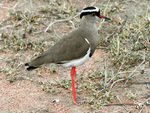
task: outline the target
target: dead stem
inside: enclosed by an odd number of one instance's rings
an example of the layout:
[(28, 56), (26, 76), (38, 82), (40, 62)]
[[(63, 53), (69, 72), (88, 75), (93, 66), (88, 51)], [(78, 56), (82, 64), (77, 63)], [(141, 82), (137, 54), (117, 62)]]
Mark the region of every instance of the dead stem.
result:
[(119, 101), (122, 105), (123, 108), (129, 113), (129, 112), (125, 106), (122, 102), (119, 97), (119, 95), (116, 96)]
[(4, 27), (0, 28), (0, 30), (5, 30), (3, 29), (14, 27), (22, 23), (25, 19), (20, 20), (17, 24), (12, 25), (8, 25)]
[(116, 80), (116, 81), (111, 84), (113, 85), (111, 85), (109, 90), (111, 90), (115, 83), (126, 80), (124, 79), (120, 79)]
[[(72, 17), (70, 18), (65, 19), (57, 20), (49, 24), (47, 28), (46, 28), (44, 32), (47, 32), (50, 27), (54, 24), (60, 22), (71, 21)], [(80, 14), (78, 14), (73, 17), (74, 18), (75, 18)]]
[(123, 30), (123, 26), (124, 27), (127, 21), (127, 15), (125, 15), (125, 18), (123, 22), (122, 23), (122, 27), (121, 25), (120, 29), (118, 33), (120, 34)]
[[(123, 104), (119, 103), (115, 103), (111, 104), (100, 104), (103, 106), (121, 106), (125, 105), (130, 106), (137, 106), (139, 104), (131, 103), (121, 103)], [(146, 106), (150, 106), (150, 104), (143, 104)]]

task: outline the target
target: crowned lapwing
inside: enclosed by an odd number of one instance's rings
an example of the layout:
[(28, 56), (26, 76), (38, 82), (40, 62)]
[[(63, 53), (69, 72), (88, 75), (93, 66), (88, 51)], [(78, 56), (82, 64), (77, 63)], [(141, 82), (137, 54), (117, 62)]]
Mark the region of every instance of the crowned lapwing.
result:
[(64, 67), (72, 67), (70, 74), (71, 74), (72, 86), (72, 92), (74, 103), (76, 103), (75, 88), (74, 82), (74, 78), (76, 67), (77, 66), (79, 66), (86, 62), (93, 54), (95, 50), (98, 43), (98, 30), (96, 25), (96, 21), (98, 18), (102, 18), (110, 20), (110, 19), (100, 14), (100, 9), (96, 7), (92, 6), (91, 7), (87, 7), (82, 10), (80, 15), (81, 21), (80, 27), (77, 29), (64, 36), (54, 45), (46, 51), (41, 54), (34, 59), (24, 65), (26, 66), (28, 71), (35, 69), (44, 64), (52, 64), (50, 63), (62, 65)]

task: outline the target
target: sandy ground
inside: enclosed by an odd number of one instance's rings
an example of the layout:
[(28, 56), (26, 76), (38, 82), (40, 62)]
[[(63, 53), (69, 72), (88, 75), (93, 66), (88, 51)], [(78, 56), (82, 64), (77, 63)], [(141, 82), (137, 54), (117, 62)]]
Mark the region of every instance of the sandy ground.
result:
[[(65, 68), (57, 66), (56, 69), (56, 73), (52, 74), (43, 74), (41, 78), (41, 76), (37, 76), (36, 71), (30, 72), (28, 72), (24, 70), (24, 74), (19, 76), (22, 76), (26, 79), (19, 80), (19, 79), (14, 82), (10, 83), (10, 82), (6, 76), (5, 73), (0, 73), (0, 112), (3, 113), (11, 113), (15, 112), (26, 113), (86, 113), (90, 112), (97, 113), (127, 113), (127, 111), (131, 111), (133, 113), (150, 113), (150, 106), (142, 106), (126, 105), (125, 108), (121, 106), (102, 106), (101, 109), (93, 110), (89, 108), (86, 104), (83, 104), (78, 106), (73, 104), (71, 94), (64, 90), (62, 93), (56, 95), (42, 91), (42, 85), (37, 82), (38, 81), (50, 82), (57, 78), (58, 77), (63, 78), (64, 74), (65, 75), (69, 76), (70, 72), (70, 68)], [(129, 103), (137, 103), (137, 99), (139, 103), (139, 104), (145, 102), (150, 102), (150, 84), (131, 84), (127, 87), (123, 88), (124, 84), (125, 83), (119, 83), (114, 86), (112, 91), (115, 96), (111, 99), (110, 104), (113, 103), (119, 103), (119, 102), (117, 98), (118, 96), (122, 102)], [(81, 74), (84, 69), (85, 69), (84, 75), (85, 74), (89, 73), (91, 69), (94, 69), (98, 67), (104, 68), (104, 59), (107, 54), (106, 54), (104, 50), (98, 49), (97, 49), (92, 58), (87, 62), (84, 65), (77, 67), (77, 76)], [(150, 80), (150, 72), (145, 72), (145, 73), (137, 76), (132, 79), (131, 82), (141, 82), (145, 81), (149, 82)], [(0, 8), (0, 14), (2, 14), (0, 17), (2, 19), (8, 18), (7, 17), (8, 12), (7, 8)], [(3, 6), (11, 8), (14, 4), (10, 2), (6, 2), (2, 1)], [(4, 68), (5, 61), (4, 63), (1, 58), (0, 62), (0, 66)], [(55, 99), (59, 99), (61, 101), (57, 103), (51, 101)], [(0, 53), (2, 57), (10, 53)], [(137, 10), (133, 10), (134, 13)], [(131, 98), (135, 98), (136, 99), (131, 99)], [(127, 93), (130, 92), (132, 93)]]
[[(68, 112), (72, 113), (73, 112), (77, 112), (90, 111), (86, 105), (82, 105), (78, 106), (73, 104), (71, 96), (71, 94), (69, 94), (65, 91), (62, 93), (57, 95), (53, 95), (49, 93), (45, 93), (42, 89), (40, 85), (35, 82), (36, 80), (47, 81), (48, 80), (49, 82), (52, 78), (54, 79), (58, 76), (60, 77), (65, 74), (66, 74), (66, 72), (69, 77), (70, 69), (71, 68), (66, 69), (62, 67), (58, 67), (57, 70), (58, 70), (58, 74), (56, 77), (55, 74), (47, 75), (41, 75), (45, 77), (32, 77), (35, 78), (33, 82), (32, 79), (28, 80), (18, 80), (15, 82), (11, 83), (7, 80), (6, 80), (4, 75), (5, 74), (1, 75), (0, 84), (0, 96), (1, 100), (0, 107), (1, 111), (6, 111), (4, 112), (11, 110), (9, 111), (20, 112), (35, 112), (44, 113), (51, 112), (49, 113), (58, 112)], [(91, 69), (99, 66), (98, 64), (102, 61), (98, 59), (103, 59), (103, 56), (105, 56), (105, 52), (101, 50), (96, 50), (93, 57), (87, 62), (83, 65), (78, 67), (77, 70), (77, 75), (83, 71), (83, 69), (87, 69), (85, 71), (85, 75)], [(51, 101), (55, 99), (59, 99), (61, 101), (58, 103), (54, 103)], [(31, 73), (29, 72), (25, 71), (28, 73)], [(33, 75), (31, 76), (35, 76), (37, 75)], [(36, 72), (31, 72), (34, 73)]]

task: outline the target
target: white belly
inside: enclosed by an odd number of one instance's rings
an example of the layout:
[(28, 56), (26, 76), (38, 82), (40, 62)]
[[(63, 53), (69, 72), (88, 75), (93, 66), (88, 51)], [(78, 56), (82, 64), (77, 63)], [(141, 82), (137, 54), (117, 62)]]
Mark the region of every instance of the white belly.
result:
[(90, 56), (91, 48), (89, 48), (86, 55), (83, 57), (82, 58), (69, 61), (62, 61), (63, 64), (60, 64), (64, 67), (74, 67), (79, 66), (85, 63), (90, 57), (88, 56)]

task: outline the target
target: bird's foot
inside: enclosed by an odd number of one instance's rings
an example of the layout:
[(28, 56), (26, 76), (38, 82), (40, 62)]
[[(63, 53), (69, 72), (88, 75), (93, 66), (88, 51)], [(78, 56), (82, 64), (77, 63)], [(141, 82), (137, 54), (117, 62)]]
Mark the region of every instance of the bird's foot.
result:
[(74, 101), (72, 102), (76, 105), (81, 105), (81, 103), (77, 101), (72, 100)]
[[(81, 105), (81, 102), (76, 100), (77, 99), (74, 100), (73, 98), (73, 103), (76, 105)], [(79, 99), (79, 98), (78, 97), (78, 99)]]

